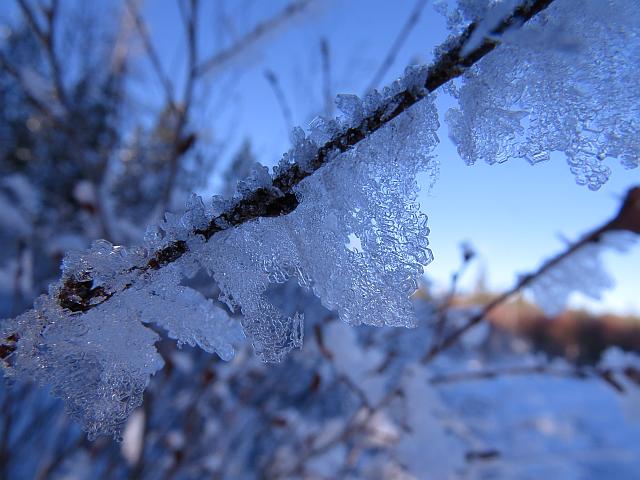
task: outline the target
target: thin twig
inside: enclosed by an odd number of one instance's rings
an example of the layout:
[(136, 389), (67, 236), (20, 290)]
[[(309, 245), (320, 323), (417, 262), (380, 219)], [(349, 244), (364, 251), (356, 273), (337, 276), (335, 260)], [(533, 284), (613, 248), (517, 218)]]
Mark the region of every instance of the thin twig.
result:
[(445, 331), (449, 311), (452, 303), (457, 293), (458, 284), (461, 277), (463, 275), (471, 261), (475, 255), (471, 249), (463, 245), (462, 248), (462, 260), (459, 267), (451, 276), (451, 281), (449, 290), (445, 298), (438, 306), (436, 314), (436, 319), (433, 340), (432, 347), (440, 342)]
[(416, 25), (428, 0), (418, 0), (398, 35), (392, 44), (386, 56), (380, 65), (366, 91), (370, 91), (374, 89), (378, 86), (389, 69), (393, 64), (400, 50), (411, 32)]
[(183, 20), (185, 27), (188, 54), (187, 67), (187, 75), (180, 108), (173, 112), (177, 117), (172, 137), (173, 143), (169, 163), (169, 170), (166, 183), (160, 199), (159, 210), (163, 212), (169, 209), (174, 185), (178, 175), (178, 170), (181, 158), (192, 148), (197, 136), (193, 133), (186, 135), (185, 131), (189, 117), (197, 75), (196, 67), (198, 60), (197, 42), (198, 38), (197, 28), (198, 22), (199, 0), (190, 0), (190, 8), (189, 13), (183, 13)]
[(614, 369), (606, 367), (588, 366), (575, 366), (567, 368), (561, 368), (547, 363), (547, 364), (499, 367), (481, 370), (474, 370), (441, 374), (431, 377), (429, 381), (432, 385), (450, 384), (469, 381), (495, 379), (500, 377), (513, 376), (543, 375), (557, 377), (583, 379), (598, 379), (603, 381), (610, 387), (619, 393), (625, 393), (626, 389), (615, 375), (619, 375), (628, 378), (637, 383), (633, 376), (638, 372), (635, 368), (629, 365)]
[(149, 33), (137, 7), (135, 0), (126, 0), (127, 6), (143, 45), (143, 47), (160, 83), (165, 91), (166, 102), (169, 104), (173, 111), (177, 110), (176, 102), (173, 84), (165, 72), (161, 64), (159, 56), (151, 40)]
[(0, 51), (0, 68), (3, 70), (17, 82), (21, 87), (26, 100), (37, 110), (47, 118), (57, 125), (62, 123), (56, 114), (52, 111), (47, 103), (36, 96), (27, 86), (28, 84), (22, 73), (9, 62), (3, 52)]
[(263, 22), (256, 25), (250, 32), (234, 43), (231, 47), (214, 54), (197, 66), (196, 71), (197, 76), (212, 72), (240, 53), (245, 50), (289, 19), (302, 12), (312, 4), (314, 0), (300, 0), (292, 3), (286, 7), (277, 15)]
[(62, 72), (55, 49), (56, 45), (56, 36), (57, 16), (59, 9), (59, 4), (58, 0), (53, 0), (49, 8), (42, 8), (46, 23), (45, 29), (39, 24), (36, 18), (36, 14), (26, 0), (18, 0), (18, 4), (30, 28), (42, 45), (48, 62), (51, 69), (54, 89), (57, 98), (65, 109), (69, 112), (70, 106), (62, 78)]
[(333, 113), (334, 105), (331, 82), (331, 61), (329, 44), (326, 38), (323, 38), (320, 43), (320, 49), (322, 69), (322, 86), (323, 92), (324, 114), (327, 117), (331, 117)]
[(538, 365), (516, 366), (501, 367), (481, 370), (473, 370), (435, 375), (429, 379), (430, 383), (436, 385), (456, 383), (467, 381), (492, 379), (504, 376), (539, 375), (547, 375), (563, 377), (585, 378), (590, 375), (587, 369), (577, 367), (573, 368), (558, 368), (548, 364), (540, 364)]
[(285, 95), (280, 85), (277, 75), (272, 70), (265, 70), (264, 75), (269, 84), (280, 107), (287, 132), (291, 132), (293, 129), (293, 117)]

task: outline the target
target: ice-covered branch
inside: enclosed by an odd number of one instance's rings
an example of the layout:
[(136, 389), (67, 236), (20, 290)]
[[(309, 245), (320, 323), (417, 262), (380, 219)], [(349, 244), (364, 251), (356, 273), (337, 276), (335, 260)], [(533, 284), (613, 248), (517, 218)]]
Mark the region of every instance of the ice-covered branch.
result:
[[(293, 188), (339, 153), (345, 152), (382, 127), (448, 81), (461, 75), (467, 69), (493, 50), (499, 43), (496, 37), (530, 19), (551, 4), (554, 0), (540, 0), (533, 2), (527, 2), (515, 9), (513, 13), (497, 25), (488, 37), (473, 50), (463, 55), (463, 49), (477, 25), (471, 24), (460, 37), (452, 41), (448, 50), (425, 72), (418, 70), (395, 90), (386, 89), (383, 98), (375, 94), (369, 95), (368, 110), (360, 121), (341, 130), (332, 132), (331, 138), (312, 152), (305, 152), (304, 164), (294, 163), (286, 166), (273, 178), (272, 185), (255, 189), (210, 220), (207, 226), (195, 232), (207, 240), (216, 233), (257, 218), (285, 215), (295, 210), (299, 202), (293, 192)], [(71, 277), (66, 279), (59, 293), (59, 305), (74, 312), (85, 312), (109, 299), (114, 294), (99, 286), (94, 286), (91, 278), (80, 279)], [(155, 252), (147, 263), (135, 268), (140, 273), (157, 270), (181, 257), (189, 249), (184, 241), (176, 241)], [(126, 284), (123, 288), (129, 288), (131, 284)]]
[[(499, 45), (499, 35), (522, 24), (553, 2), (549, 0), (525, 2), (478, 40), (474, 23), (448, 45), (430, 68), (409, 68), (404, 77), (380, 93), (372, 91), (363, 101), (353, 95), (340, 95), (336, 102), (343, 115), (337, 120), (318, 119), (311, 123), (309, 137), (300, 128), (293, 131), (293, 146), (272, 173), (260, 166), (239, 187), (234, 199), (217, 198), (209, 207), (194, 195), (181, 218), (168, 213), (164, 222), (149, 229), (143, 246), (124, 249), (99, 240), (88, 252), (65, 257), (62, 279), (35, 303), (35, 309), (0, 325), (1, 357), (9, 375), (29, 377), (37, 382), (51, 384), (54, 395), (64, 398), (70, 411), (91, 434), (104, 433), (118, 435), (130, 412), (139, 405), (150, 376), (162, 367), (162, 359), (155, 349), (156, 333), (144, 325), (153, 323), (166, 330), (173, 339), (230, 359), (243, 331), (262, 360), (276, 362), (303, 342), (302, 314), (286, 316), (268, 299), (268, 287), (291, 279), (312, 292), (347, 324), (414, 326), (417, 322), (409, 297), (416, 290), (416, 282), (431, 258), (427, 237), (426, 216), (418, 212), (416, 174), (426, 171), (434, 176), (438, 166), (430, 153), (438, 142), (436, 132), (439, 125), (432, 92), (468, 69)], [(203, 270), (219, 286), (226, 309), (188, 285), (190, 280)], [(242, 312), (242, 327), (229, 313)]]

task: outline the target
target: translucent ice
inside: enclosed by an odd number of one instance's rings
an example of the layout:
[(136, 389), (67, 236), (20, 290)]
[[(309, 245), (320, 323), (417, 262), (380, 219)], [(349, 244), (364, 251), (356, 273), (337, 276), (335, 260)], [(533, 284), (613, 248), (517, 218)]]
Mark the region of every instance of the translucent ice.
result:
[(633, 0), (585, 1), (578, 10), (572, 0), (556, 0), (544, 13), (519, 29), (507, 32), (501, 39), (503, 44), (485, 57), (465, 74), (459, 93), (459, 107), (448, 111), (447, 118), (451, 136), (462, 158), (469, 164), (481, 159), (489, 163), (502, 162), (512, 158), (522, 158), (533, 164), (550, 158), (550, 152), (559, 151), (565, 154), (571, 171), (579, 184), (598, 189), (610, 177), (610, 168), (603, 162), (607, 158), (617, 158), (625, 168), (637, 168), (640, 155), (640, 142), (637, 132), (640, 125), (640, 111), (637, 100), (640, 96), (637, 72), (640, 67), (638, 52), (640, 48), (640, 14)]

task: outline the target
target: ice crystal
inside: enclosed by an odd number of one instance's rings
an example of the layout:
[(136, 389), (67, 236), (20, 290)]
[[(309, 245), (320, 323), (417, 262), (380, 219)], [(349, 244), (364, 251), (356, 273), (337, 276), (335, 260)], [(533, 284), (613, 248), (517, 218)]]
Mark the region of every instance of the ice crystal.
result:
[(237, 191), (238, 198), (241, 198), (260, 188), (268, 188), (273, 184), (269, 173), (268, 168), (256, 163), (253, 168), (252, 168), (248, 177), (238, 182)]
[(640, 85), (636, 82), (640, 44), (640, 15), (634, 0), (584, 1), (578, 10), (570, 0), (556, 0), (545, 13), (520, 29), (510, 31), (501, 38), (503, 44), (468, 71), (459, 90), (459, 107), (448, 111), (447, 118), (451, 136), (462, 158), (469, 164), (481, 159), (489, 163), (503, 162), (512, 158), (523, 158), (533, 164), (549, 159), (553, 151), (563, 152), (578, 183), (597, 190), (609, 179), (610, 169), (603, 160), (616, 157), (625, 168), (637, 168), (640, 155), (640, 144), (637, 133), (640, 123), (640, 111), (637, 100), (640, 96)]
[[(17, 350), (5, 361), (6, 373), (29, 377), (38, 383), (50, 385), (54, 395), (64, 399), (70, 414), (79, 419), (90, 436), (108, 433), (118, 437), (128, 416), (142, 402), (142, 395), (151, 375), (161, 368), (164, 362), (153, 347), (159, 336), (142, 323), (154, 323), (164, 328), (180, 344), (196, 345), (227, 360), (233, 356), (233, 345), (241, 340), (240, 326), (222, 309), (196, 291), (180, 284), (182, 279), (198, 270), (192, 255), (186, 255), (161, 270), (149, 272), (131, 283), (136, 269), (147, 257), (147, 249), (139, 247), (128, 250), (99, 240), (86, 254), (71, 254), (64, 260), (64, 277), (80, 280), (91, 277), (93, 288), (102, 288), (105, 294), (94, 299), (94, 307), (83, 313), (63, 309), (57, 301), (63, 285), (58, 283), (51, 288), (50, 295), (41, 297), (32, 311), (2, 324), (2, 339), (13, 338)], [(190, 204), (193, 208), (180, 220), (175, 219), (151, 230), (157, 233), (148, 236), (149, 246), (174, 240), (174, 235), (186, 237), (186, 226), (180, 231), (178, 224), (199, 221), (197, 213), (202, 202), (191, 199)], [(194, 251), (204, 243), (192, 237), (188, 242)], [(108, 292), (120, 291), (108, 299)]]
[[(54, 395), (64, 398), (71, 413), (81, 421), (90, 435), (111, 434), (118, 437), (129, 414), (142, 402), (142, 394), (150, 378), (164, 363), (153, 345), (159, 337), (145, 324), (155, 323), (180, 344), (196, 346), (230, 360), (244, 331), (264, 361), (278, 361), (289, 351), (302, 345), (303, 314), (285, 314), (268, 299), (267, 287), (293, 279), (312, 292), (349, 324), (413, 326), (414, 316), (409, 298), (424, 267), (431, 259), (427, 238), (426, 216), (418, 212), (416, 174), (421, 171), (437, 173), (437, 164), (428, 154), (436, 144), (437, 116), (432, 98), (427, 98), (368, 136), (349, 151), (329, 154), (327, 163), (296, 185), (294, 192), (300, 204), (286, 216), (261, 218), (233, 227), (220, 215), (255, 191), (268, 191), (280, 195), (267, 169), (258, 165), (246, 180), (239, 182), (233, 199), (216, 197), (208, 208), (198, 196), (189, 197), (184, 215), (167, 214), (160, 224), (148, 228), (143, 246), (126, 248), (99, 240), (85, 253), (70, 254), (64, 259), (62, 279), (37, 303), (34, 310), (2, 324), (4, 366), (8, 374), (30, 377), (38, 383), (51, 385)], [(394, 93), (421, 81), (422, 70), (408, 70), (407, 79), (380, 94), (374, 93), (363, 102), (354, 97), (344, 101), (345, 116), (338, 121), (320, 119), (313, 123), (309, 137), (301, 129), (293, 132), (293, 146), (274, 175), (295, 161), (301, 171), (313, 171), (316, 152), (327, 140), (349, 128), (357, 128), (363, 112), (377, 111), (375, 100), (389, 99)], [(241, 324), (216, 302), (190, 286), (190, 279), (201, 272), (209, 273), (221, 290), (219, 299), (233, 312), (242, 314)], [(201, 233), (213, 223), (222, 230), (207, 239)], [(81, 302), (90, 289), (88, 304)]]
[(158, 336), (138, 322), (128, 320), (126, 312), (118, 309), (121, 305), (120, 299), (116, 298), (110, 308), (90, 311), (83, 315), (70, 315), (49, 298), (43, 297), (39, 301), (34, 311), (27, 312), (15, 320), (3, 324), (2, 336), (20, 334), (16, 350), (9, 360), (11, 367), (6, 369), (8, 374), (30, 378), (42, 385), (50, 385), (54, 395), (64, 399), (69, 413), (80, 421), (90, 437), (99, 433), (118, 436), (128, 416), (141, 402), (142, 395), (150, 376), (163, 366), (163, 362), (153, 346)]
[[(290, 215), (274, 218), (262, 218), (217, 235), (211, 239), (201, 262), (213, 274), (225, 297), (241, 308), (243, 325), (258, 354), (265, 360), (278, 361), (288, 351), (301, 345), (301, 316), (285, 317), (263, 296), (268, 285), (294, 279), (303, 287), (311, 288), (327, 308), (337, 310), (342, 320), (350, 324), (410, 326), (415, 324), (409, 296), (416, 290), (416, 282), (424, 266), (432, 260), (427, 239), (426, 216), (420, 213), (415, 199), (417, 191), (415, 176), (420, 170), (436, 170), (436, 162), (428, 155), (437, 142), (435, 134), (438, 124), (432, 99), (426, 99), (350, 150), (336, 157), (297, 186), (296, 193), (301, 203)], [(358, 238), (359, 249), (349, 248), (350, 238)], [(301, 135), (298, 140), (302, 146), (311, 141)], [(295, 146), (293, 152), (301, 151)]]

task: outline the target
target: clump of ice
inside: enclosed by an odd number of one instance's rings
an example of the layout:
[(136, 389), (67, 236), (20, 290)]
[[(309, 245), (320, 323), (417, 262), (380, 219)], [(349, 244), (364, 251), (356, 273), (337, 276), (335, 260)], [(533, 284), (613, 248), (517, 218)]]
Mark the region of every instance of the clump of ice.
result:
[[(640, 125), (640, 110), (637, 99), (640, 95), (640, 87), (636, 79), (640, 66), (637, 52), (640, 47), (640, 14), (633, 0), (616, 0), (608, 3), (597, 0), (584, 1), (578, 10), (572, 0), (556, 0), (545, 12), (522, 27), (508, 32), (500, 39), (503, 44), (486, 56), (466, 73), (458, 92), (459, 107), (449, 110), (446, 118), (450, 128), (450, 135), (463, 159), (470, 164), (482, 159), (490, 164), (503, 162), (513, 158), (522, 158), (533, 164), (548, 160), (552, 152), (563, 152), (577, 183), (596, 190), (606, 182), (611, 172), (604, 159), (616, 157), (626, 169), (639, 166), (640, 142), (637, 132)], [(512, 2), (501, 2), (489, 10), (489, 22), (483, 21), (470, 41), (477, 43), (489, 33), (482, 25), (492, 25), (502, 14), (501, 4)], [(471, 13), (482, 17), (481, 9)]]

